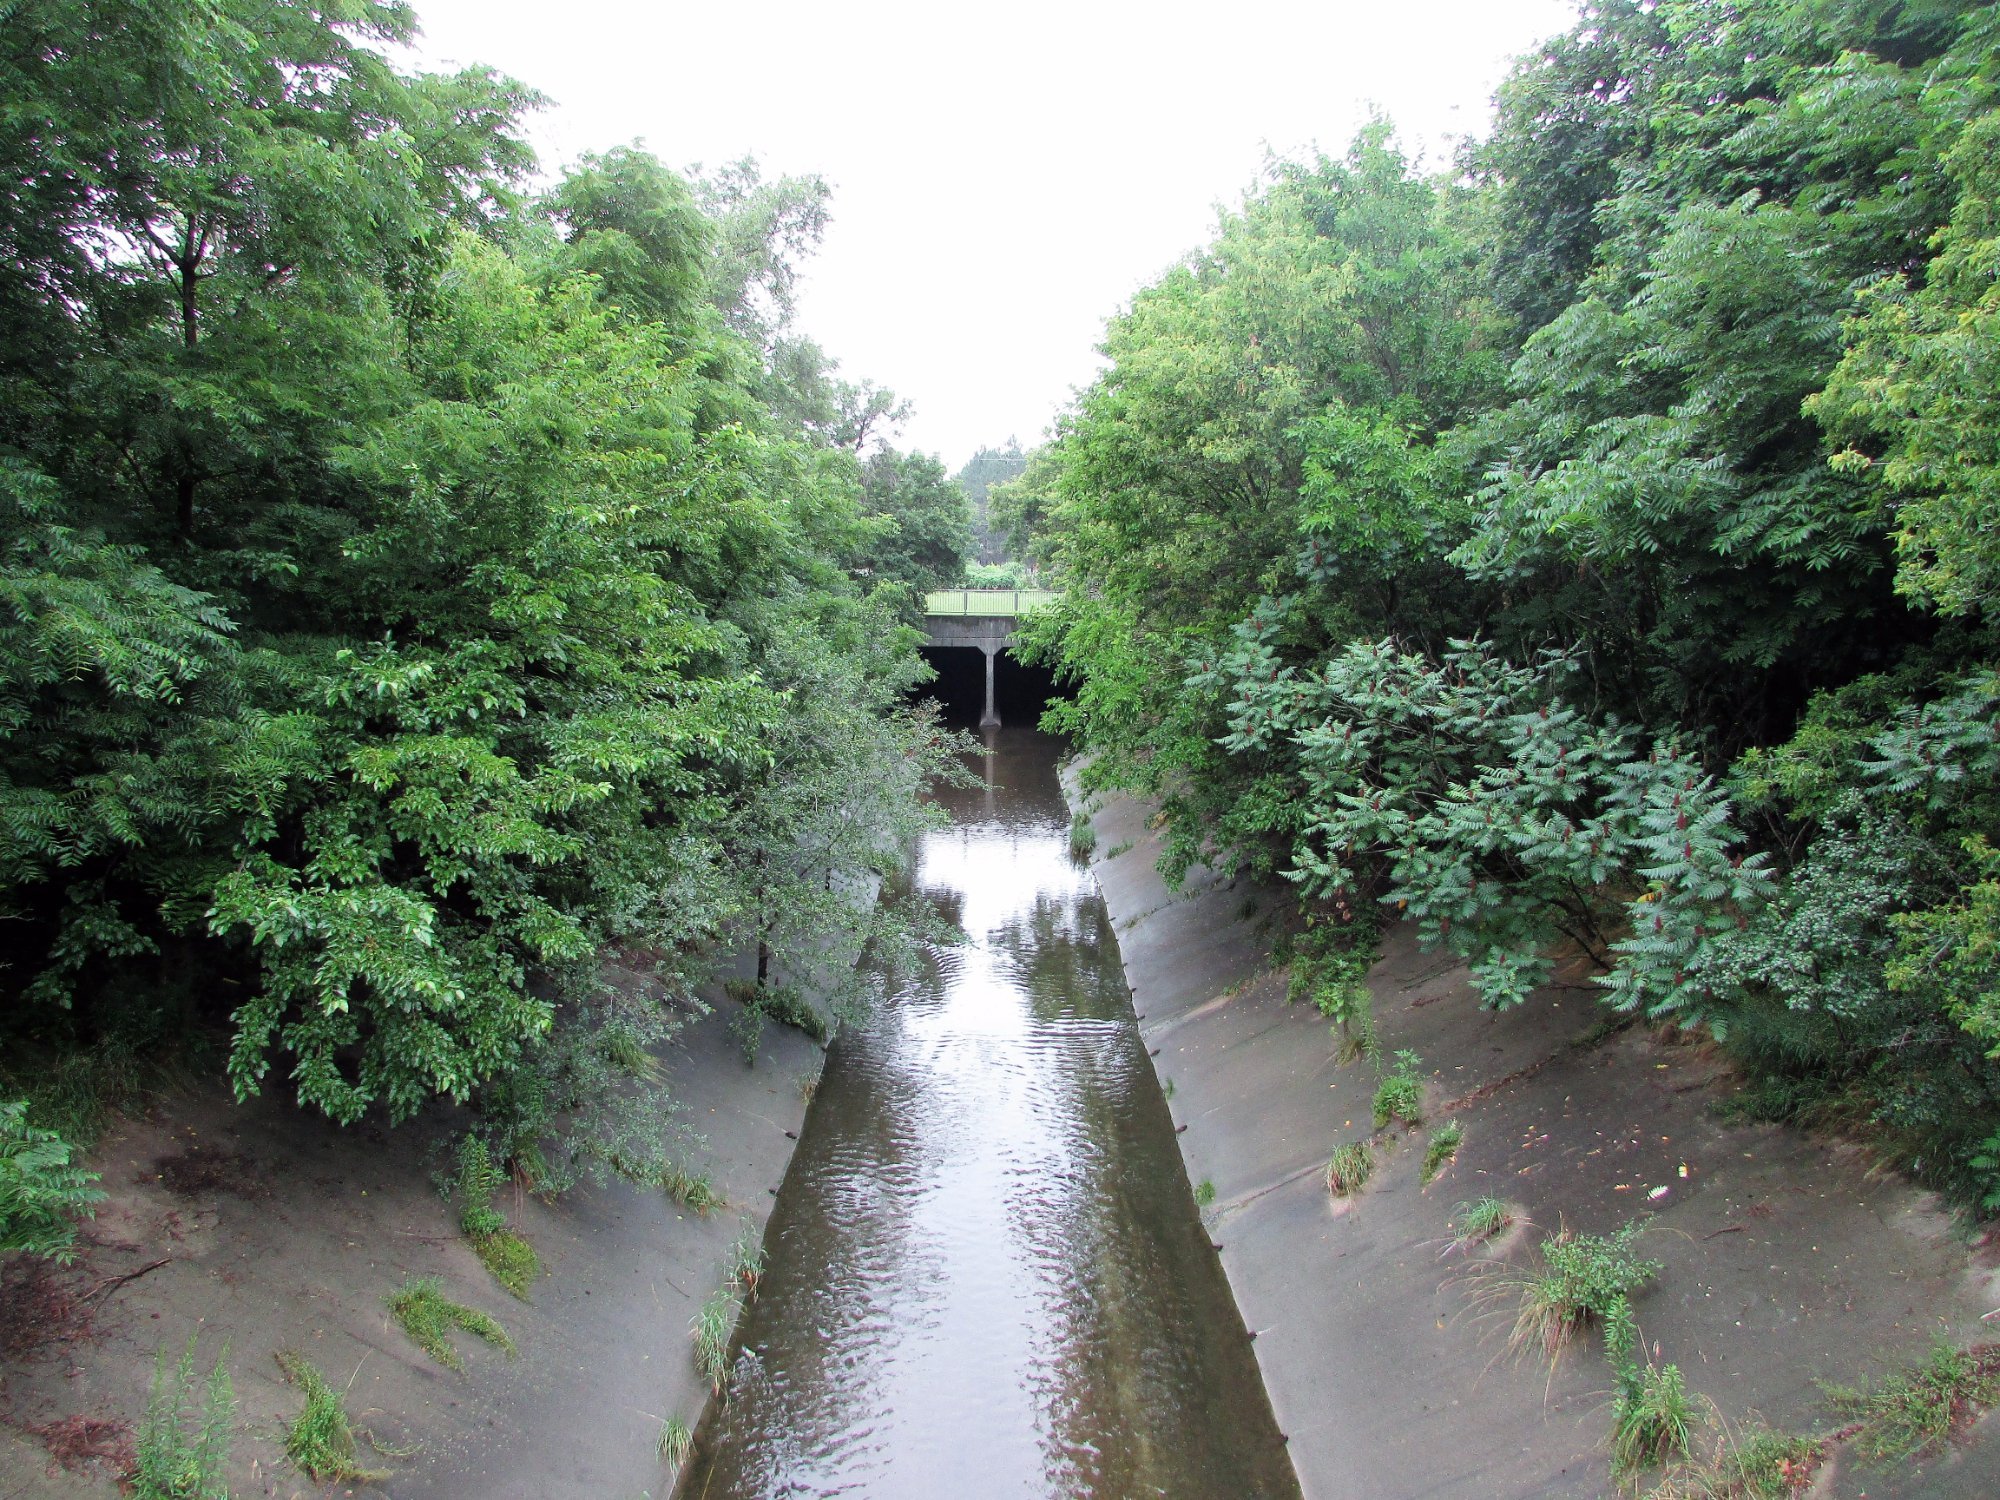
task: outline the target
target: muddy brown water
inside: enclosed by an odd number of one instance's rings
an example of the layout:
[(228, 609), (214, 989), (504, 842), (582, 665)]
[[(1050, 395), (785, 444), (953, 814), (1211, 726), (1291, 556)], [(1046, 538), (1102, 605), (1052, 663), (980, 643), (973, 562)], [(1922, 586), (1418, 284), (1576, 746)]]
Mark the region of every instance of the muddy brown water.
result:
[(969, 940), (936, 954), (928, 970), (835, 1044), (770, 1225), (765, 1283), (739, 1330), (741, 1350), (726, 1402), (713, 1406), (678, 1494), (686, 1500), (816, 1497), (1294, 1497), (1300, 1494), (1243, 1326), (1203, 1226), (1175, 1144), (1172, 1119), (1139, 1037), (1110, 921), (1088, 875), (1068, 857), (1068, 814), (1055, 776), (1059, 742), (1029, 729), (988, 733), (980, 787), (945, 794), (953, 822), (924, 840), (916, 878), (957, 919)]

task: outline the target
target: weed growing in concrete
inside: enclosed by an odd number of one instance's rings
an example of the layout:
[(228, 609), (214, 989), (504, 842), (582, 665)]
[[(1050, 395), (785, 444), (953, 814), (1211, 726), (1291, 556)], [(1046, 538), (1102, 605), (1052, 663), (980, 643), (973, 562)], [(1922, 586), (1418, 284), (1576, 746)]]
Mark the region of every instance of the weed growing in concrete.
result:
[(1461, 1251), (1494, 1238), (1512, 1226), (1515, 1216), (1512, 1207), (1499, 1197), (1489, 1195), (1457, 1205), (1452, 1223), (1453, 1247)]
[(800, 1072), (797, 1080), (799, 1096), (803, 1102), (810, 1104), (816, 1095), (822, 1076), (822, 1070), (819, 1066)]
[(725, 1278), (739, 1287), (745, 1298), (754, 1297), (766, 1267), (766, 1254), (756, 1226), (747, 1224), (730, 1247), (725, 1260)]
[(1629, 1362), (1619, 1371), (1620, 1387), (1614, 1406), (1614, 1419), (1611, 1448), (1614, 1473), (1625, 1477), (1688, 1455), (1695, 1424), (1695, 1412), (1680, 1371), (1674, 1364), (1638, 1366)]
[(680, 1165), (668, 1164), (659, 1172), (659, 1184), (670, 1196), (697, 1214), (704, 1216), (723, 1205), (724, 1199), (716, 1189), (707, 1173), (692, 1173)]
[(465, 1331), (503, 1350), (511, 1359), (516, 1348), (504, 1329), (488, 1315), (444, 1298), (435, 1279), (414, 1278), (386, 1299), (388, 1310), (402, 1328), (427, 1354), (454, 1370), (464, 1370), (463, 1361), (450, 1339), (454, 1329)]
[(519, 1300), (529, 1301), (529, 1291), (542, 1272), (537, 1253), (525, 1239), (509, 1230), (499, 1230), (492, 1233), (470, 1236), (476, 1255), (500, 1284)]
[(1519, 1300), (1507, 1344), (1510, 1354), (1536, 1350), (1554, 1363), (1577, 1333), (1594, 1321), (1604, 1325), (1607, 1346), (1616, 1361), (1631, 1349), (1632, 1319), (1629, 1298), (1659, 1274), (1661, 1262), (1640, 1259), (1632, 1247), (1642, 1227), (1635, 1220), (1608, 1236), (1578, 1235), (1564, 1228), (1541, 1245), (1542, 1269), (1503, 1281), (1502, 1293), (1511, 1291)]
[(1090, 857), (1098, 845), (1098, 831), (1090, 825), (1090, 813), (1078, 812), (1070, 821), (1070, 858), (1081, 864)]
[(672, 1416), (663, 1423), (657, 1449), (659, 1456), (673, 1474), (677, 1475), (691, 1454), (693, 1438), (691, 1431), (685, 1422), (678, 1416)]
[(459, 1200), (459, 1219), (461, 1230), (472, 1238), (505, 1229), (505, 1218), (492, 1204), (493, 1196), (509, 1179), (494, 1161), (484, 1139), (469, 1133), (461, 1139), (457, 1153), (457, 1168), (452, 1187)]
[(1205, 1210), (1214, 1204), (1218, 1193), (1212, 1180), (1204, 1178), (1194, 1189), (1194, 1200), (1198, 1208)]
[(1374, 1164), (1373, 1151), (1366, 1141), (1346, 1143), (1336, 1147), (1330, 1159), (1325, 1176), (1327, 1189), (1334, 1197), (1347, 1196), (1359, 1191), (1372, 1174)]
[(1162, 1091), (1164, 1099), (1171, 1101), (1175, 1095), (1176, 1087), (1173, 1079), (1169, 1077), (1162, 1080)]
[(1456, 1121), (1449, 1121), (1431, 1132), (1421, 1166), (1420, 1177), (1424, 1185), (1430, 1184), (1453, 1159), (1462, 1143), (1464, 1134), (1462, 1125)]
[(1824, 1449), (1817, 1439), (1760, 1428), (1739, 1439), (1720, 1434), (1706, 1452), (1669, 1466), (1655, 1487), (1646, 1492), (1645, 1500), (1795, 1500), (1807, 1492), (1824, 1458)]
[(1413, 1128), (1421, 1124), (1421, 1059), (1417, 1053), (1407, 1049), (1396, 1052), (1396, 1066), (1380, 1079), (1373, 1099), (1373, 1124), (1378, 1131), (1397, 1121)]
[(710, 1295), (691, 1322), (694, 1361), (697, 1369), (709, 1382), (714, 1393), (720, 1396), (726, 1384), (729, 1370), (728, 1349), (740, 1304), (732, 1287), (724, 1286)]
[(146, 1408), (137, 1437), (133, 1493), (140, 1500), (229, 1500), (225, 1474), (236, 1407), (224, 1351), (206, 1382), (198, 1382), (195, 1373), (196, 1340), (191, 1336), (178, 1363), (170, 1368), (164, 1347), (159, 1351)]
[(755, 1065), (766, 1021), (765, 1013), (758, 1005), (752, 1003), (743, 1005), (728, 1018), (727, 1029), (737, 1044), (747, 1067)]
[(334, 1390), (316, 1367), (292, 1351), (279, 1351), (275, 1358), (288, 1383), (300, 1388), (306, 1400), (303, 1409), (286, 1430), (285, 1453), (299, 1470), (315, 1481), (370, 1481), (388, 1477), (385, 1471), (371, 1471), (358, 1466), (355, 1436), (340, 1392)]
[(1107, 860), (1115, 859), (1134, 848), (1134, 842), (1128, 839), (1119, 843), (1108, 850), (1103, 858)]
[(1887, 1462), (1931, 1448), (2000, 1399), (2000, 1345), (1985, 1345), (1962, 1351), (1939, 1340), (1922, 1363), (1865, 1389), (1827, 1385), (1823, 1388), (1840, 1414), (1860, 1426), (1852, 1440), (1855, 1451), (1873, 1462)]
[(507, 1228), (505, 1217), (493, 1206), (492, 1198), (510, 1179), (494, 1160), (484, 1140), (469, 1132), (460, 1142), (453, 1188), (460, 1202), (459, 1223), (482, 1263), (511, 1294), (524, 1301), (540, 1272), (539, 1259), (529, 1242)]

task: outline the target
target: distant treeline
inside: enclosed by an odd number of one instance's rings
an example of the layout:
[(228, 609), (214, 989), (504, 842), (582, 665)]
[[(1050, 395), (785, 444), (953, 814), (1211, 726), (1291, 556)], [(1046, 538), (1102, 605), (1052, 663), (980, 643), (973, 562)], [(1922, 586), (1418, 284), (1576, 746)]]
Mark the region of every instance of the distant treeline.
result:
[(2000, 23), (1994, 7), (1934, 0), (1604, 0), (1513, 70), (1491, 131), (1438, 176), (1419, 173), (1378, 123), (1340, 159), (1273, 163), (1266, 184), (1109, 326), (1108, 367), (996, 504), (1066, 593), (1040, 626), (1040, 651), (1079, 687), (1051, 716), (1094, 748), (1093, 777), (1158, 796), (1170, 831), (1169, 873), (1198, 859), (1295, 881), (1294, 986), (1369, 1041), (1357, 971), (1386, 915), (1465, 957), (1488, 1004), (1523, 1003), (1561, 960), (1596, 965), (1610, 1005), (1718, 1037), (1745, 1066), (1743, 1109), (1846, 1126), (1971, 1206), (2000, 1210), (2000, 688), (1992, 613), (2000, 576)]

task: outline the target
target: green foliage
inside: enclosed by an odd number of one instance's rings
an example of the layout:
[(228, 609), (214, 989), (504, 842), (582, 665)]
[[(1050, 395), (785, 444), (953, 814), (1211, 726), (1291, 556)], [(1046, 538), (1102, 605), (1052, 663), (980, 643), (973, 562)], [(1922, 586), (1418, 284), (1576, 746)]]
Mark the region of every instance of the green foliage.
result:
[(1740, 1434), (1719, 1433), (1707, 1451), (1670, 1465), (1658, 1484), (1646, 1492), (1646, 1500), (1793, 1500), (1807, 1492), (1824, 1455), (1821, 1443), (1813, 1438), (1759, 1428)]
[(1989, 1345), (1964, 1351), (1938, 1340), (1922, 1363), (1865, 1388), (1825, 1386), (1839, 1413), (1859, 1426), (1851, 1441), (1853, 1449), (1869, 1461), (1883, 1463), (1933, 1448), (2000, 1400), (2000, 1347)]
[(690, 1325), (696, 1370), (710, 1383), (712, 1392), (719, 1396), (727, 1383), (729, 1368), (729, 1348), (741, 1302), (734, 1285), (725, 1285), (712, 1293), (701, 1306)]
[(881, 530), (864, 544), (857, 566), (874, 582), (901, 586), (915, 596), (958, 584), (974, 549), (970, 508), (964, 490), (947, 475), (938, 459), (921, 453), (900, 454), (886, 447), (873, 454), (861, 468), (863, 504)]
[(459, 1220), (461, 1229), (469, 1238), (492, 1234), (504, 1228), (507, 1220), (493, 1207), (492, 1196), (508, 1183), (507, 1175), (493, 1162), (489, 1148), (480, 1136), (469, 1132), (461, 1138), (457, 1154), (457, 1169), (453, 1187), (459, 1201)]
[(74, 1257), (75, 1217), (91, 1215), (105, 1194), (94, 1186), (99, 1175), (71, 1164), (73, 1148), (58, 1134), (28, 1124), (26, 1102), (0, 1102), (0, 1254), (23, 1251), (66, 1263)]
[[(1975, 1203), (1992, 1188), (1982, 1143), (2000, 1132), (2000, 1024), (1991, 1002), (2000, 902), (1988, 851), (2000, 807), (1993, 627), (2000, 322), (1995, 271), (1996, 14), (1990, 5), (1801, 5), (1792, 0), (1603, 0), (1516, 65), (1490, 138), (1467, 145), (1452, 174), (1422, 178), (1375, 124), (1341, 158), (1277, 163), (1212, 236), (1110, 322), (1105, 368), (993, 505), (1064, 596), (1026, 626), (1027, 647), (1077, 689), (1048, 719), (1089, 750), (1086, 788), (1132, 787), (1158, 801), (1170, 881), (1197, 864), (1294, 880), (1304, 930), (1359, 931), (1398, 917), (1466, 962), (1486, 1004), (1522, 1004), (1563, 965), (1591, 964), (1619, 1012), (1706, 1029), (1735, 1053), (1756, 1111), (1856, 1126), (1917, 1175)], [(1361, 999), (1310, 954), (1293, 981), (1367, 1047)]]
[(504, 1229), (468, 1235), (475, 1254), (506, 1290), (520, 1300), (529, 1300), (529, 1294), (542, 1269), (538, 1256), (531, 1244), (519, 1235)]
[(1199, 1210), (1205, 1210), (1212, 1206), (1216, 1199), (1217, 1191), (1213, 1181), (1205, 1178), (1194, 1187), (1194, 1200)]
[(677, 1415), (663, 1422), (657, 1445), (658, 1454), (672, 1475), (677, 1476), (691, 1454), (693, 1445), (693, 1435), (686, 1423)]
[(445, 1298), (436, 1280), (427, 1278), (413, 1278), (386, 1299), (387, 1310), (413, 1341), (435, 1360), (455, 1370), (464, 1370), (463, 1360), (450, 1339), (454, 1330), (462, 1330), (504, 1351), (511, 1359), (516, 1349), (503, 1327), (488, 1315)]
[(1420, 1170), (1420, 1182), (1427, 1186), (1451, 1163), (1463, 1141), (1465, 1132), (1458, 1121), (1448, 1121), (1432, 1130), (1428, 1139)]
[(1611, 1449), (1614, 1472), (1624, 1477), (1687, 1455), (1696, 1423), (1696, 1411), (1686, 1391), (1684, 1380), (1676, 1365), (1659, 1366), (1649, 1363), (1622, 1380), (1614, 1405)]
[(1421, 1060), (1414, 1051), (1402, 1050), (1396, 1053), (1394, 1067), (1380, 1078), (1373, 1099), (1373, 1125), (1378, 1131), (1397, 1122), (1413, 1128), (1422, 1124), (1422, 1085)]
[(740, 1296), (747, 1300), (755, 1297), (766, 1267), (766, 1254), (761, 1237), (755, 1225), (747, 1223), (728, 1251), (725, 1260), (725, 1280), (735, 1285)]
[(191, 1336), (178, 1362), (170, 1367), (164, 1346), (157, 1355), (147, 1404), (137, 1435), (133, 1493), (141, 1500), (229, 1500), (226, 1474), (236, 1409), (225, 1349), (205, 1383), (197, 1379), (195, 1368), (195, 1339)]
[(332, 1388), (318, 1368), (291, 1351), (280, 1351), (275, 1357), (286, 1380), (304, 1395), (304, 1408), (286, 1429), (285, 1454), (303, 1474), (316, 1481), (372, 1481), (388, 1478), (387, 1472), (366, 1470), (358, 1462), (355, 1437), (341, 1393)]
[(725, 1201), (715, 1188), (707, 1172), (694, 1173), (677, 1164), (668, 1164), (661, 1171), (658, 1182), (669, 1196), (699, 1215), (704, 1215), (723, 1205)]
[(1486, 1242), (1503, 1233), (1513, 1225), (1516, 1215), (1511, 1206), (1503, 1200), (1491, 1195), (1457, 1205), (1452, 1223), (1454, 1247), (1461, 1250)]
[(1080, 809), (1073, 814), (1070, 827), (1068, 848), (1072, 859), (1079, 863), (1087, 862), (1097, 846), (1097, 833), (1088, 813)]
[[(929, 459), (857, 458), (898, 404), (786, 332), (798, 264), (825, 224), (825, 185), (732, 165), (689, 182), (632, 146), (583, 157), (531, 203), (521, 119), (538, 96), (487, 70), (408, 75), (395, 60), (416, 25), (408, 7), (368, 0), (329, 9), (222, 0), (186, 13), (64, 4), (38, 7), (34, 46), (2, 61), (9, 101), (37, 126), (0, 142), (8, 182), (0, 331), (11, 356), (0, 376), (0, 905), (10, 925), (5, 1047), (89, 1051), (110, 1036), (229, 1033), (228, 1077), (246, 1097), (278, 1079), (333, 1119), (408, 1118), (439, 1097), (476, 1104), (493, 1150), (543, 1188), (656, 1170), (665, 1134), (665, 1092), (633, 1057), (664, 1036), (723, 941), (753, 927), (778, 965), (848, 976), (860, 948), (909, 949), (915, 907), (855, 899), (901, 860), (928, 779), (953, 765), (951, 744), (906, 696), (924, 672), (894, 588), (871, 600), (857, 581), (878, 542), (955, 578), (963, 551), (963, 498)], [(595, 978), (611, 944), (659, 956), (653, 984), (611, 994)]]
[(1351, 1196), (1364, 1186), (1372, 1174), (1374, 1166), (1373, 1148), (1365, 1141), (1343, 1143), (1334, 1149), (1324, 1176), (1327, 1188), (1334, 1197)]
[(1609, 1236), (1580, 1235), (1565, 1229), (1544, 1240), (1540, 1248), (1541, 1268), (1510, 1281), (1506, 1288), (1518, 1301), (1507, 1344), (1510, 1353), (1537, 1352), (1554, 1363), (1577, 1334), (1593, 1322), (1603, 1325), (1607, 1349), (1616, 1365), (1628, 1361), (1634, 1334), (1629, 1297), (1655, 1279), (1662, 1263), (1639, 1258), (1633, 1244), (1644, 1226), (1631, 1221)]

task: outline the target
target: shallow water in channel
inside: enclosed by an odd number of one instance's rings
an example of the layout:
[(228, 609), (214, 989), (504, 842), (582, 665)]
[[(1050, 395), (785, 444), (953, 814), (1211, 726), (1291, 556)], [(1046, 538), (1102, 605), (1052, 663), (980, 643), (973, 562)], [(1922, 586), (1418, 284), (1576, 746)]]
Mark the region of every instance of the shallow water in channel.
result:
[(1167, 1109), (1139, 1036), (1108, 916), (1089, 875), (1068, 857), (1068, 815), (1055, 777), (1059, 742), (1029, 729), (989, 732), (979, 788), (944, 793), (954, 821), (923, 842), (916, 880), (968, 935), (834, 1047), (768, 1232), (769, 1270), (740, 1331), (744, 1349), (728, 1399), (705, 1424), (679, 1494), (687, 1500), (807, 1497), (1294, 1497), (1299, 1493), (1245, 1334), (1187, 1186)]

